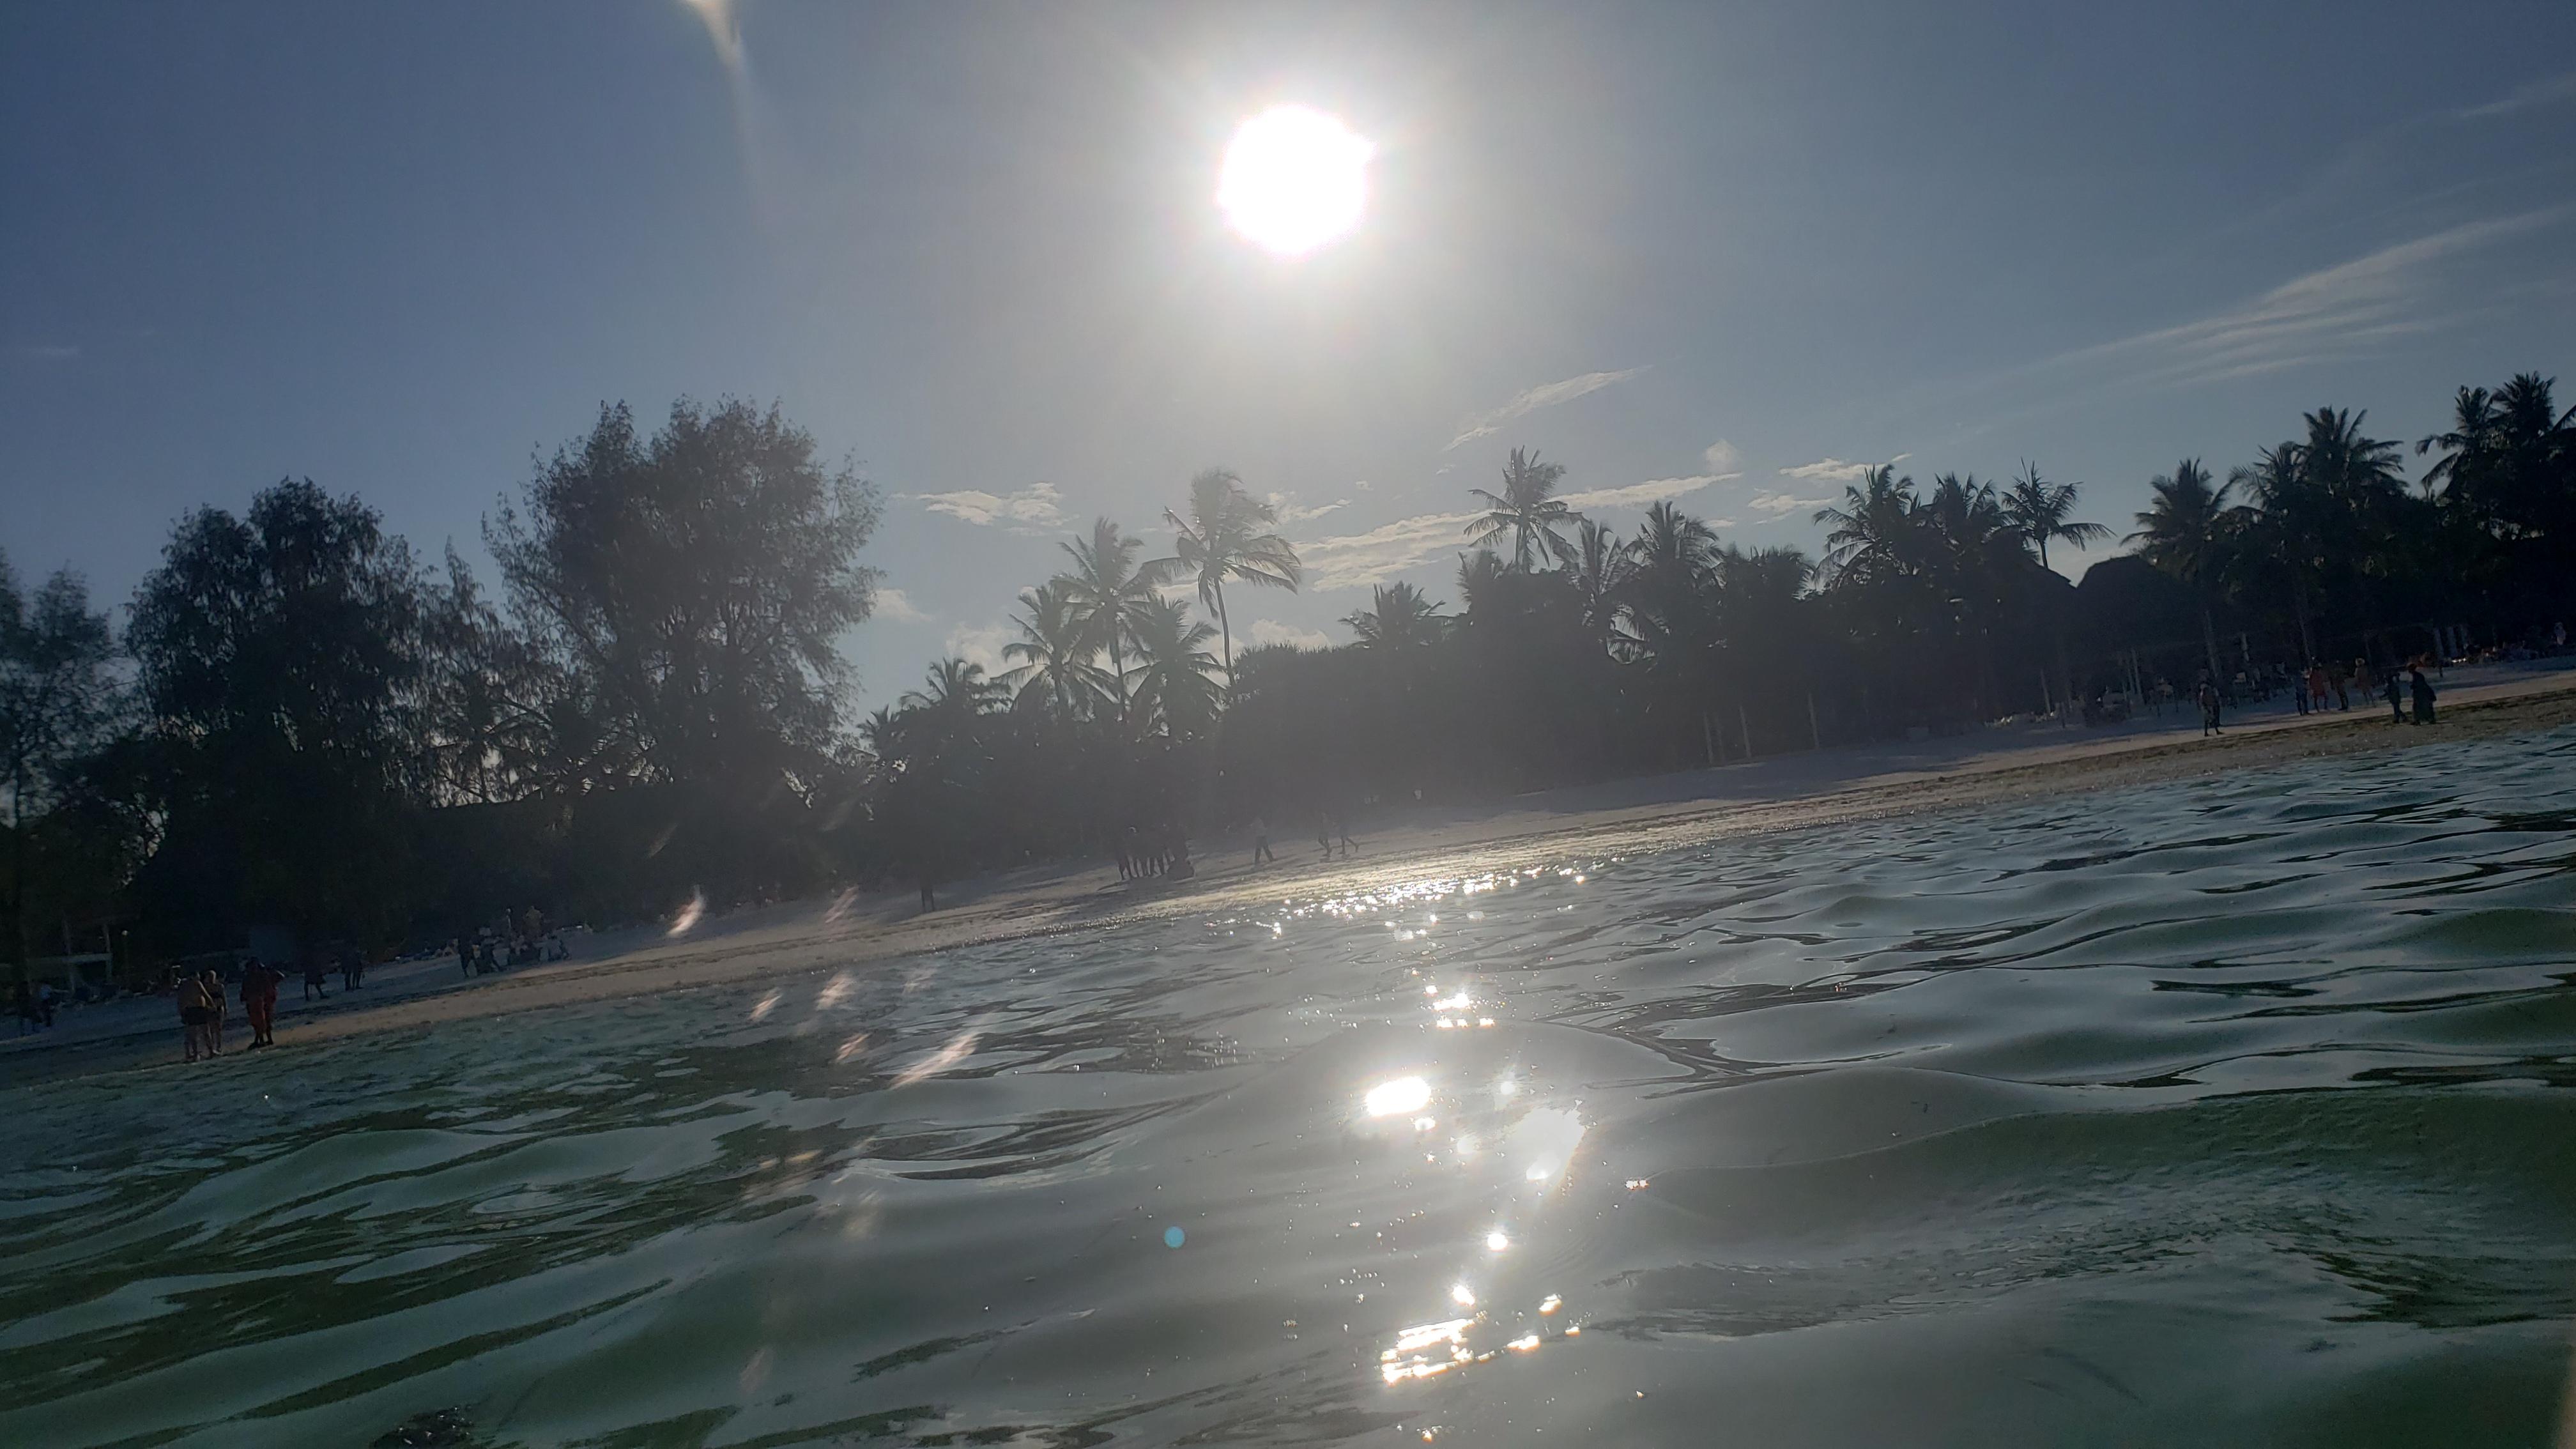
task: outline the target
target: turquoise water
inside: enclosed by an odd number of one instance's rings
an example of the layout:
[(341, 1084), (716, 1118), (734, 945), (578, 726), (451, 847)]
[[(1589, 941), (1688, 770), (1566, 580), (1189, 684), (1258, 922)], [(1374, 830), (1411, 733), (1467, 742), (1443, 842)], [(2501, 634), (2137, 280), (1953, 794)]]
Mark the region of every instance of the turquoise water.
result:
[(1353, 896), (952, 952), (838, 972), (20, 1090), (0, 1098), (0, 1444), (365, 1445), (406, 1423), (496, 1445), (1109, 1444), (2538, 1444), (2548, 1437), (2576, 1309), (2576, 738), (2564, 732), (1980, 812), (1921, 816), (1470, 880), (1399, 880)]

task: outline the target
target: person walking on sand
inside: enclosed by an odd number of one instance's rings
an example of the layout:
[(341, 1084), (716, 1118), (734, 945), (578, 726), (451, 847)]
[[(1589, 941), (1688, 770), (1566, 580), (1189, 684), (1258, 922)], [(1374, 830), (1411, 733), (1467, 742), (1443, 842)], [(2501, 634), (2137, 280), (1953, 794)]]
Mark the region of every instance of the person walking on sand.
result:
[(228, 1013), (226, 1003), (227, 995), (223, 977), (219, 970), (211, 966), (203, 972), (201, 981), (208, 1011), (208, 1035), (213, 1053), (220, 1055), (223, 1047), (224, 1028)]
[(1324, 860), (1328, 862), (1333, 859), (1333, 843), (1329, 811), (1318, 810), (1316, 818), (1317, 830), (1317, 839)]
[(460, 976), (470, 979), (473, 973), (473, 954), (465, 938), (461, 935), (452, 942), (460, 967)]
[(1256, 816), (1251, 824), (1255, 847), (1250, 866), (1255, 867), (1265, 863), (1275, 863), (1275, 858), (1269, 842), (1269, 828), (1264, 817)]
[(2215, 685), (2205, 673), (2200, 679), (2197, 696), (2202, 715), (2203, 731), (2202, 738), (2223, 733), (2220, 723), (2221, 713), (2221, 698)]
[(178, 980), (175, 996), (175, 1003), (183, 1030), (184, 1060), (191, 1063), (198, 1061), (202, 1047), (208, 1056), (218, 1054), (210, 1043), (208, 1025), (210, 1014), (206, 1005), (202, 981), (199, 977), (182, 975)]
[(326, 969), (318, 954), (308, 948), (303, 957), (301, 970), (304, 1000), (308, 1002), (318, 999), (327, 999), (327, 978)]
[(282, 974), (254, 956), (246, 965), (239, 989), (243, 1006), (253, 1033), (251, 1047), (255, 1049), (273, 1045), (273, 1024)]
[(2401, 725), (2405, 723), (2404, 697), (2404, 682), (2398, 670), (2393, 668), (2386, 674), (2381, 691), (2392, 709), (2392, 724)]
[(2436, 695), (2434, 688), (2427, 680), (2420, 666), (2411, 671), (2409, 683), (2414, 711), (2414, 722), (2419, 725), (2433, 725), (2436, 721), (2435, 703)]

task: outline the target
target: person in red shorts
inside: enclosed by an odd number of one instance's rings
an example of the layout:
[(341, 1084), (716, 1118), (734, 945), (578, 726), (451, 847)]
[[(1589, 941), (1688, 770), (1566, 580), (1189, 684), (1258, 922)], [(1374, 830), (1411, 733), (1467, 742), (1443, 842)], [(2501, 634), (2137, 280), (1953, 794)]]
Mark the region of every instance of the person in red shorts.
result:
[(252, 1049), (273, 1045), (273, 1021), (283, 974), (254, 956), (246, 965), (239, 989), (242, 1002), (253, 1031)]

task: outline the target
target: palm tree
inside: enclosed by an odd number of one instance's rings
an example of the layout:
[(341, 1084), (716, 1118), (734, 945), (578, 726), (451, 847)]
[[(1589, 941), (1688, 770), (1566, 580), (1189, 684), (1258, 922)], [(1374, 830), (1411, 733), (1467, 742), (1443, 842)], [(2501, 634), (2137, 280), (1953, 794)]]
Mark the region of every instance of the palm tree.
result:
[(1047, 707), (1061, 720), (1069, 722), (1083, 718), (1108, 692), (1103, 672), (1091, 662), (1097, 651), (1088, 645), (1083, 624), (1059, 582), (1051, 582), (1019, 595), (1025, 614), (1012, 618), (1022, 637), (1003, 645), (1003, 655), (1020, 663), (997, 678), (998, 683), (1018, 690), (1017, 704), (1022, 708)]
[(1817, 509), (1813, 521), (1831, 526), (1820, 571), (1829, 583), (1839, 583), (1847, 577), (1860, 582), (1904, 571), (1911, 557), (1917, 503), (1911, 478), (1898, 478), (1889, 464), (1869, 468), (1859, 483), (1848, 485), (1842, 505)]
[(899, 701), (897, 736), (906, 754), (927, 751), (932, 758), (972, 741), (978, 718), (1002, 706), (1008, 690), (987, 678), (981, 666), (954, 656), (935, 661), (926, 672), (923, 689), (906, 692)]
[[(2297, 442), (2285, 440), (2277, 446), (2258, 451), (2256, 464), (2231, 469), (2227, 486), (2249, 499), (2254, 511), (2244, 525), (2243, 540), (2266, 561), (2277, 562), (2288, 576), (2303, 662), (2315, 661), (2310, 608), (2311, 590), (2321, 583), (2325, 549), (2316, 497), (2306, 474), (2303, 449)], [(2236, 559), (2236, 572), (2260, 574), (2255, 559)]]
[(1250, 584), (1298, 590), (1302, 569), (1292, 544), (1266, 528), (1277, 520), (1269, 503), (1251, 496), (1234, 474), (1213, 469), (1200, 473), (1191, 482), (1189, 519), (1167, 509), (1164, 516), (1176, 531), (1176, 568), (1196, 576), (1200, 599), (1217, 614), (1229, 695), (1233, 686), (1230, 620), (1222, 587), (1228, 576)]
[(1159, 721), (1166, 735), (1178, 739), (1204, 735), (1218, 714), (1218, 691), (1213, 679), (1220, 667), (1217, 657), (1202, 647), (1218, 633), (1207, 624), (1191, 622), (1186, 601), (1156, 598), (1140, 615), (1135, 636), (1140, 655), (1135, 696), (1140, 720)]
[(1123, 534), (1118, 525), (1104, 517), (1096, 520), (1089, 540), (1078, 538), (1061, 545), (1075, 566), (1054, 580), (1091, 651), (1108, 653), (1111, 663), (1109, 674), (1122, 724), (1128, 720), (1129, 697), (1124, 653), (1148, 607), (1160, 599), (1156, 589), (1171, 580), (1178, 564), (1170, 559), (1137, 564), (1134, 557), (1142, 541)]
[(1372, 609), (1348, 615), (1343, 622), (1354, 631), (1359, 647), (1390, 654), (1414, 651), (1436, 640), (1448, 624), (1440, 604), (1429, 600), (1407, 582), (1375, 588)]
[(1468, 490), (1490, 510), (1467, 528), (1475, 547), (1490, 547), (1510, 536), (1514, 567), (1530, 572), (1550, 558), (1571, 563), (1575, 550), (1559, 530), (1581, 517), (1553, 494), (1565, 471), (1561, 464), (1542, 463), (1535, 453), (1514, 448), (1503, 470), (1503, 490), (1500, 496), (1482, 489)]
[(2449, 431), (2424, 437), (2415, 445), (2419, 457), (2439, 446), (2446, 454), (2426, 471), (2419, 483), (2429, 498), (2438, 484), (2450, 483), (2458, 495), (2465, 498), (2477, 493), (2498, 449), (2502, 415), (2487, 388), (2463, 386), (2456, 393), (2453, 425)]
[(2230, 484), (2212, 485), (2211, 476), (2197, 459), (2184, 459), (2171, 476), (2157, 476), (2150, 484), (2154, 497), (2149, 509), (2136, 515), (2139, 528), (2126, 539), (2140, 545), (2139, 553), (2151, 564), (2193, 587), (2200, 605), (2207, 665), (2213, 684), (2221, 677), (2215, 638), (2211, 595), (2229, 565), (2237, 528), (2228, 503)]
[(2345, 512), (2366, 513), (2393, 496), (2403, 496), (2402, 447), (2398, 442), (2368, 438), (2359, 431), (2367, 413), (2324, 408), (2305, 416), (2309, 437), (2300, 447), (2302, 475), (2309, 485), (2321, 491)]
[(2049, 568), (2048, 549), (2050, 541), (2063, 540), (2082, 548), (2113, 537), (2111, 529), (2098, 523), (2075, 520), (2072, 516), (2080, 495), (2081, 483), (2053, 484), (2039, 476), (2035, 464), (2025, 461), (2024, 472), (2002, 495), (2001, 504), (2006, 522), (2037, 549), (2041, 567)]
[(1616, 637), (1618, 615), (1637, 571), (1635, 548), (1630, 541), (1620, 539), (1606, 526), (1586, 518), (1579, 527), (1572, 571), (1574, 587), (1581, 603), (1584, 628), (1591, 639), (1605, 647)]

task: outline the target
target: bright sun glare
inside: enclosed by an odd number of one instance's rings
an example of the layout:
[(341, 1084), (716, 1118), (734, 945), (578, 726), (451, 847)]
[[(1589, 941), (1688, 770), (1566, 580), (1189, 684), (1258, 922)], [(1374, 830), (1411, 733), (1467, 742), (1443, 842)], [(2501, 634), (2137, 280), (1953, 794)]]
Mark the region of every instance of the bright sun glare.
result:
[(1243, 123), (1225, 152), (1216, 199), (1231, 226), (1248, 239), (1279, 256), (1301, 256), (1355, 228), (1366, 197), (1366, 168), (1375, 148), (1333, 116), (1304, 106), (1286, 105), (1269, 109)]

